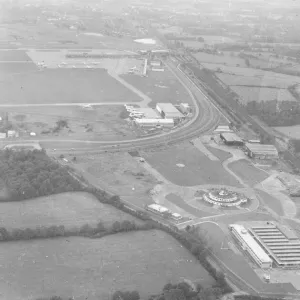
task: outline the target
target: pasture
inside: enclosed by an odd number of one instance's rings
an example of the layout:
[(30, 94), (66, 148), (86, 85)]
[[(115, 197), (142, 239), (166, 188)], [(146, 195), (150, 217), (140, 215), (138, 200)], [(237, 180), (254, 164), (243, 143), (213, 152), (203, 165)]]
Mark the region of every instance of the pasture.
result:
[(266, 192), (261, 190), (256, 190), (256, 192), (262, 200), (262, 204), (265, 204), (279, 216), (284, 216), (284, 213), (283, 208), (280, 201), (275, 197), (272, 196)]
[(130, 215), (124, 213), (111, 206), (100, 203), (93, 195), (79, 192), (74, 192), (70, 193), (65, 193), (16, 202), (0, 202), (0, 227), (4, 227), (8, 229), (19, 228), (25, 229), (28, 228), (34, 228), (41, 226), (63, 225), (68, 228), (73, 227), (79, 227), (85, 224), (88, 224), (94, 226), (100, 221), (109, 226), (116, 221), (128, 220), (132, 220), (138, 223), (141, 222)]
[(210, 54), (203, 52), (199, 52), (192, 55), (200, 62), (211, 62), (215, 64), (218, 64), (230, 66), (235, 66), (246, 67), (245, 60), (241, 58), (237, 57), (230, 56), (230, 55), (226, 53), (225, 55), (216, 55)]
[(231, 86), (231, 88), (235, 93), (239, 95), (242, 101), (242, 103), (246, 104), (249, 102), (253, 101), (258, 102), (275, 101), (282, 102), (286, 101), (293, 102), (297, 101), (287, 89), (267, 88), (263, 87)]
[(19, 74), (15, 74), (0, 82), (1, 104), (22, 104), (61, 103), (88, 103), (111, 102), (137, 102), (142, 100), (134, 93), (108, 74), (104, 69), (90, 69), (86, 70), (78, 69), (44, 69), (43, 71), (31, 72)]
[[(147, 152), (143, 154), (147, 161), (151, 165), (166, 178), (176, 185), (185, 186), (192, 186), (204, 184), (219, 184), (240, 187), (240, 185), (235, 178), (226, 172), (220, 161), (212, 161), (195, 147), (188, 143), (184, 143), (158, 152)], [(184, 164), (185, 168), (180, 168), (175, 164)]]
[(246, 160), (242, 159), (237, 161), (233, 162), (228, 165), (229, 169), (231, 170), (247, 184), (251, 186), (253, 186), (263, 181), (264, 180), (269, 177), (269, 174), (259, 169), (252, 165), (252, 163)]
[(164, 72), (159, 72), (149, 71), (147, 77), (144, 77), (136, 75), (127, 74), (120, 77), (124, 79), (130, 84), (151, 98), (152, 100), (148, 105), (153, 108), (158, 102), (169, 102), (175, 104), (179, 104), (182, 102), (193, 104), (188, 93), (185, 88), (181, 84), (166, 67)]
[(291, 126), (277, 127), (273, 127), (273, 129), (281, 133), (282, 133), (290, 138), (295, 139), (300, 139), (300, 125), (294, 125), (296, 126)]
[[(39, 137), (39, 139), (48, 139), (51, 137), (69, 139), (111, 140), (117, 140), (135, 138), (135, 131), (131, 129), (127, 121), (120, 117), (124, 108), (120, 105), (100, 105), (89, 109), (78, 106), (71, 106), (27, 107), (18, 107), (0, 108), (0, 112), (7, 112), (10, 120), (18, 129), (21, 135), (28, 136), (28, 132), (35, 132)], [(56, 132), (52, 132), (59, 120), (65, 120), (69, 128), (64, 128)]]
[(160, 231), (148, 231), (146, 232), (133, 232), (104, 237), (100, 239), (66, 238), (20, 242), (3, 243), (0, 250), (0, 264), (3, 268), (0, 286), (2, 296), (6, 299), (22, 300), (57, 295), (64, 297), (73, 297), (77, 300), (84, 300), (109, 299), (116, 290), (139, 290), (142, 299), (156, 293), (160, 292), (165, 284), (171, 282), (175, 283), (187, 279), (201, 283), (205, 288), (213, 285), (214, 281), (207, 272), (186, 249), (170, 236)]
[(32, 61), (26, 53), (26, 51), (20, 50), (0, 50), (0, 62), (18, 62), (23, 61), (21, 62)]

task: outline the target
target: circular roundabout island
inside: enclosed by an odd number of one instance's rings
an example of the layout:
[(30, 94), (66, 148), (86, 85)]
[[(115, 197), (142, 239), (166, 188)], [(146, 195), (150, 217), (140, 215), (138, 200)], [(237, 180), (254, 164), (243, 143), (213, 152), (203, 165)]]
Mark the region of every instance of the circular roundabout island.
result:
[(242, 204), (247, 203), (248, 199), (243, 195), (236, 192), (230, 191), (226, 190), (228, 189), (224, 189), (216, 190), (215, 189), (208, 192), (203, 195), (203, 200), (211, 204), (219, 206), (228, 207), (236, 207), (241, 205)]

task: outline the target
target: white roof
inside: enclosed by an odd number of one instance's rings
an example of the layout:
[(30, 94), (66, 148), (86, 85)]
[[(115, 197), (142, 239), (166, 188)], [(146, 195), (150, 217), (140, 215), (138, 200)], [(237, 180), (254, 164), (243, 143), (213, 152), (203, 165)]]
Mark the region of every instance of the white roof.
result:
[(157, 111), (151, 108), (139, 108), (138, 111), (144, 114), (146, 119), (160, 119), (161, 117), (157, 112)]
[(168, 210), (168, 209), (164, 207), (157, 204), (150, 204), (152, 205), (148, 205), (148, 207), (157, 211), (161, 213), (169, 211)]
[(181, 217), (181, 215), (177, 213), (173, 213), (171, 214), (175, 217)]
[(174, 120), (172, 119), (136, 119), (135, 122), (141, 124), (149, 124), (153, 123), (160, 124), (174, 124)]
[(163, 111), (166, 115), (170, 115), (178, 117), (183, 117), (182, 113), (172, 104), (170, 103), (157, 103), (156, 107), (157, 107)]
[(237, 224), (231, 224), (230, 227), (234, 228), (239, 235), (243, 241), (257, 256), (261, 261), (261, 262), (265, 263), (272, 262), (271, 258), (267, 255), (267, 254), (262, 248), (255, 240), (250, 233), (246, 230), (244, 226)]
[(271, 155), (278, 156), (278, 152), (276, 147), (273, 145), (260, 144), (254, 143), (246, 143), (245, 145), (248, 149), (249, 150), (253, 153), (267, 155)]

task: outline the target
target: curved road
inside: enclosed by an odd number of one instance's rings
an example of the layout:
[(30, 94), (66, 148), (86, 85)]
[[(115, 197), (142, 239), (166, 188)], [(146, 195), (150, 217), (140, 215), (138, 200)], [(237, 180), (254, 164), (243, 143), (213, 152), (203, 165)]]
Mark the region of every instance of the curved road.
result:
[(69, 151), (72, 146), (74, 153), (86, 152), (117, 151), (127, 151), (131, 149), (142, 149), (160, 146), (168, 144), (170, 145), (189, 139), (196, 137), (204, 133), (209, 131), (217, 125), (220, 119), (220, 113), (216, 107), (208, 100), (201, 90), (194, 85), (192, 81), (175, 66), (173, 62), (169, 61), (167, 65), (170, 70), (174, 74), (187, 90), (193, 100), (195, 107), (195, 114), (192, 120), (183, 127), (179, 127), (171, 131), (171, 132), (133, 140), (113, 141), (97, 141), (75, 140), (64, 140), (50, 139), (40, 140), (32, 139), (15, 141), (16, 143), (29, 142), (39, 142), (43, 148), (50, 150), (52, 148), (57, 148), (56, 153)]

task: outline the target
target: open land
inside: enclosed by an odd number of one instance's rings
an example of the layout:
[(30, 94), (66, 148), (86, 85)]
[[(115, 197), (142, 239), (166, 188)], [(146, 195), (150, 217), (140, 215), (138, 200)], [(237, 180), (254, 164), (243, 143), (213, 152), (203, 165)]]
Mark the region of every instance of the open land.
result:
[(158, 183), (156, 179), (144, 169), (142, 165), (127, 153), (104, 153), (106, 154), (86, 155), (77, 156), (77, 163), (73, 164), (73, 167), (77, 170), (92, 183), (105, 189), (106, 190), (114, 192), (122, 197), (126, 197), (126, 200), (140, 207), (153, 202), (148, 192)]
[(281, 204), (280, 200), (279, 200), (275, 197), (273, 197), (269, 194), (261, 190), (256, 190), (256, 193), (262, 198), (264, 203), (271, 209), (279, 216), (284, 216), (284, 213), (283, 208)]
[(202, 52), (198, 52), (198, 53), (192, 55), (200, 62), (211, 62), (217, 64), (221, 64), (231, 66), (235, 66), (246, 67), (245, 60), (242, 58), (237, 57), (233, 57), (226, 53), (225, 55), (215, 55)]
[(160, 231), (149, 231), (147, 232), (137, 232), (107, 236), (101, 239), (65, 238), (24, 242), (13, 242), (3, 244), (0, 250), (0, 264), (3, 268), (0, 286), (2, 296), (6, 299), (22, 300), (29, 297), (33, 298), (57, 295), (68, 297), (74, 295), (76, 300), (90, 299), (95, 300), (100, 298), (105, 299), (117, 290), (138, 290), (142, 298), (160, 292), (165, 284), (169, 282), (178, 282), (184, 279), (200, 282), (203, 287), (209, 287), (215, 282), (207, 272), (186, 249), (170, 236)]
[(249, 161), (243, 159), (230, 163), (228, 166), (234, 173), (240, 177), (243, 181), (251, 186), (255, 186), (254, 185), (259, 183), (269, 177), (269, 176), (270, 175), (265, 172), (254, 167)]
[(187, 103), (192, 104), (190, 97), (186, 90), (174, 76), (166, 67), (164, 72), (159, 72), (149, 71), (147, 77), (143, 77), (135, 75), (128, 74), (120, 76), (133, 86), (137, 88), (152, 99), (152, 102), (148, 103), (150, 107), (154, 107), (156, 103), (163, 102), (169, 102), (174, 104)]
[(79, 192), (65, 193), (42, 197), (37, 198), (20, 202), (0, 202), (0, 226), (9, 230), (14, 228), (18, 229), (35, 228), (39, 226), (44, 226), (63, 225), (68, 228), (73, 227), (79, 227), (85, 224), (88, 224), (95, 227), (100, 220), (105, 225), (109, 226), (116, 221), (128, 220), (140, 223), (141, 221), (111, 206), (100, 203), (93, 195)]
[[(188, 143), (184, 143), (158, 152), (147, 152), (143, 155), (149, 163), (167, 179), (171, 181), (172, 183), (183, 186), (191, 186), (203, 184), (218, 184), (239, 187), (241, 186), (234, 177), (227, 173), (219, 161), (212, 161), (195, 147)], [(185, 164), (184, 168), (177, 167), (176, 164)]]
[[(125, 107), (119, 105), (115, 105), (94, 106), (93, 108), (85, 108), (78, 106), (72, 106), (72, 108), (65, 106), (37, 107), (14, 107), (0, 108), (0, 113), (4, 114), (7, 113), (10, 121), (20, 134), (20, 136), (28, 136), (28, 133), (34, 132), (38, 135), (40, 140), (52, 138), (59, 139), (81, 139), (104, 140), (117, 140), (135, 138), (136, 136), (135, 132), (126, 120), (121, 117)], [(54, 133), (53, 130), (59, 120), (65, 120), (69, 128), (64, 128)]]
[(300, 125), (294, 125), (296, 126), (291, 126), (277, 127), (273, 127), (273, 129), (274, 129), (293, 139), (300, 139)]

